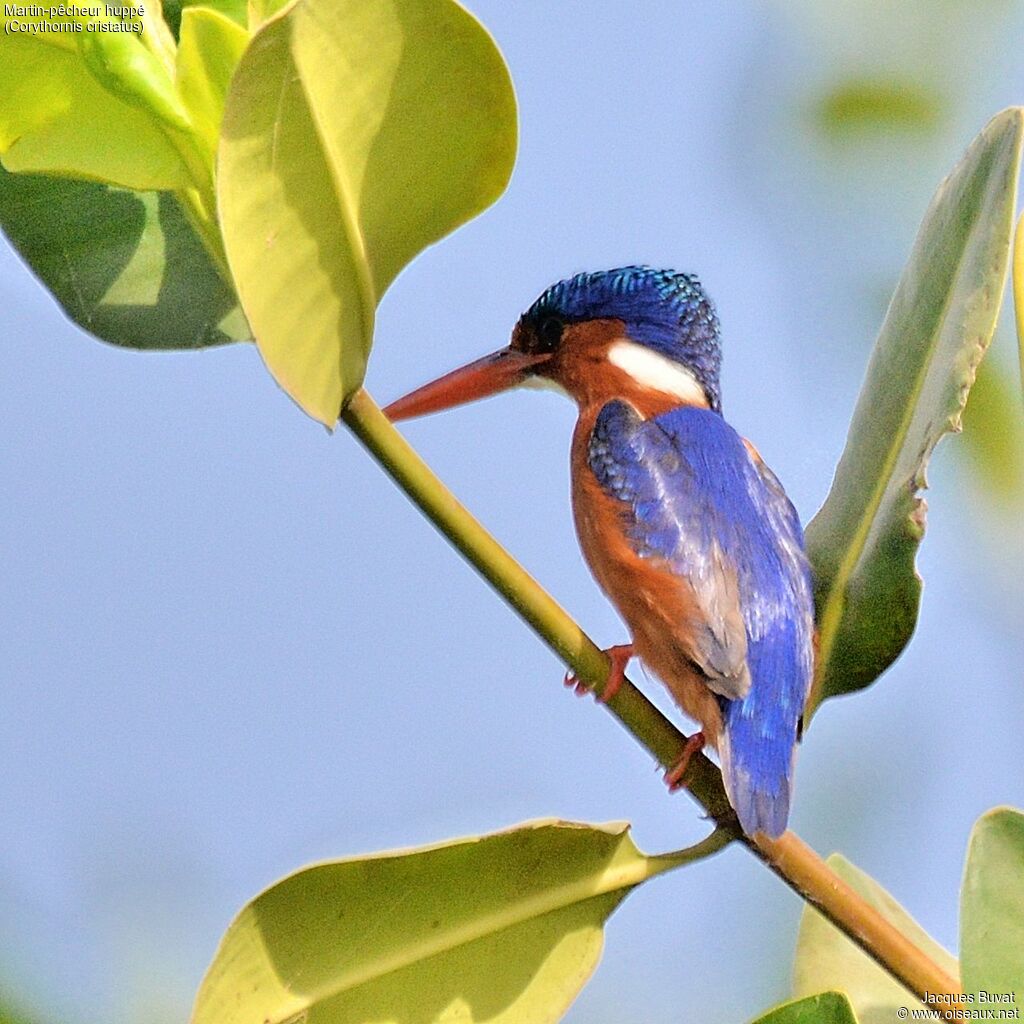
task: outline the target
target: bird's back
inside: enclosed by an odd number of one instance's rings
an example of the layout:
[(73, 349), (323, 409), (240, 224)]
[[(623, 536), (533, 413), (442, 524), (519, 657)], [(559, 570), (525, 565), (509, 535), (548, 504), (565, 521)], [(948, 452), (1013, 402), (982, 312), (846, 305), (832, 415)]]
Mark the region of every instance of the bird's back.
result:
[(717, 412), (685, 405), (644, 420), (630, 404), (616, 399), (579, 423), (573, 451), (574, 509), (582, 549), (598, 581), (629, 624), (638, 652), (719, 749), (727, 789), (745, 831), (778, 835), (784, 830), (788, 813), (796, 732), (812, 673), (813, 610), (811, 584), (798, 517), (777, 480)]

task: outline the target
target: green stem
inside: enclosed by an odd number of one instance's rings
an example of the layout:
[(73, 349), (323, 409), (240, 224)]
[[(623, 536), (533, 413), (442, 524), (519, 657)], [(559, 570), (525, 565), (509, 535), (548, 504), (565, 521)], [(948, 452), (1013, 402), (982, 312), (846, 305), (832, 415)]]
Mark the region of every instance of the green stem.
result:
[(691, 864), (714, 855), (739, 838), (737, 832), (731, 828), (717, 826), (713, 832), (700, 842), (679, 850), (650, 857), (651, 860), (664, 863), (667, 870)]
[[(607, 657), (546, 591), (537, 583), (450, 492), (378, 408), (366, 391), (358, 390), (341, 413), (345, 423), (411, 500), (559, 657), (582, 680), (600, 694), (611, 668)], [(691, 759), (684, 781), (688, 791), (720, 828), (699, 846), (723, 842), (722, 832), (741, 842), (785, 882), (923, 1002), (926, 994), (962, 995), (960, 985), (830, 870), (823, 860), (790, 831), (777, 840), (741, 836), (716, 765), (700, 753)], [(627, 679), (605, 706), (666, 769), (678, 761), (688, 739)], [(941, 1009), (933, 1001), (928, 1007), (952, 1020), (955, 1006)]]

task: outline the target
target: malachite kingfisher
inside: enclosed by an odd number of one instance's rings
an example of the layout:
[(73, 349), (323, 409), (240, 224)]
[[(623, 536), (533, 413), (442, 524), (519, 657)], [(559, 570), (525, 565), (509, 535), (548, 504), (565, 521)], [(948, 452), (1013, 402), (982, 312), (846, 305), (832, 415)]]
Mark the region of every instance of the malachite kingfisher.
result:
[(710, 743), (718, 752), (727, 792), (745, 833), (777, 837), (785, 830), (790, 807), (795, 749), (814, 662), (814, 621), (811, 575), (798, 515), (778, 480), (757, 453), (722, 417), (720, 392), (721, 328), (713, 305), (695, 275), (631, 265), (615, 270), (579, 274), (549, 287), (519, 319), (508, 346), (412, 392), (384, 410), (393, 421), (433, 412), (522, 384), (552, 383), (576, 401), (579, 413), (571, 445), (572, 502), (577, 536), (593, 575), (629, 627), (633, 642), (609, 649), (612, 667), (603, 697), (607, 700), (622, 681), (625, 664), (635, 654), (662, 680), (683, 710), (701, 725), (678, 764), (667, 776), (671, 784), (681, 781), (692, 751)]

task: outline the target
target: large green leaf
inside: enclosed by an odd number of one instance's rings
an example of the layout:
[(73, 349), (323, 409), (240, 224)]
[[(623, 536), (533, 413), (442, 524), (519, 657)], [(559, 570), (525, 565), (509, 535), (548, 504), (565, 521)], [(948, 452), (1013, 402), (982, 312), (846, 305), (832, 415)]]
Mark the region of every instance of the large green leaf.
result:
[(993, 332), (1004, 289), (1021, 148), (1022, 111), (1015, 107), (996, 116), (976, 139), (933, 198), (877, 339), (830, 494), (807, 529), (807, 543), (814, 569), (820, 640), (817, 678), (807, 707), (810, 714), (824, 698), (866, 687), (901, 653), (915, 627), (921, 588), (914, 561), (925, 527), (925, 503), (918, 493), (926, 485), (925, 470), (932, 450), (944, 433), (958, 429), (967, 394)]
[(977, 1007), (984, 1003), (990, 1008), (997, 1008), (1011, 996), (1009, 1007), (1024, 1008), (1024, 814), (1011, 808), (998, 808), (984, 814), (975, 825), (970, 840), (961, 898), (961, 953), (964, 989), (973, 999), (971, 1006)]
[(69, 317), (95, 336), (116, 344), (141, 348), (194, 348), (247, 338), (247, 326), (231, 290), (225, 285), (171, 194), (135, 193), (98, 184), (0, 171), (0, 226), (16, 249), (55, 297)]
[[(898, 1008), (918, 1006), (917, 998), (887, 973), (820, 914), (808, 905), (803, 911), (795, 956), (793, 993), (797, 998), (830, 990), (841, 991), (847, 995), (861, 1024), (898, 1024)], [(958, 976), (957, 962), (948, 952), (936, 943), (880, 885), (837, 853), (827, 858), (831, 869), (912, 942), (954, 978)]]
[(839, 992), (824, 992), (784, 1004), (757, 1019), (752, 1024), (859, 1024), (847, 997)]
[(650, 858), (637, 850), (624, 824), (597, 827), (544, 820), (501, 833), (421, 849), (319, 864), (293, 874), (256, 897), (230, 925), (199, 991), (191, 1024), (282, 1024), (306, 1020), (318, 1024), (394, 1024), (546, 1022), (558, 1020), (592, 972), (601, 954), (603, 923), (633, 887), (682, 861), (684, 856)]
[(332, 426), (344, 400), (361, 384), (372, 339), (376, 303), (395, 276), (416, 254), (489, 205), (505, 188), (515, 156), (515, 102), (507, 70), (488, 33), (454, 0), (297, 0), (262, 26), (243, 57), (229, 92), (219, 155), (218, 195), (222, 228), (231, 269), (263, 357), (279, 384), (312, 416)]
[[(46, 173), (111, 183), (139, 190), (183, 188), (189, 181), (187, 169), (168, 134), (169, 128), (133, 102), (114, 95), (100, 84), (77, 49), (67, 47), (67, 36), (41, 36), (6, 32), (0, 36), (0, 151), (3, 167), (10, 171)], [(106, 50), (92, 55), (97, 67), (103, 67)], [(132, 47), (152, 58), (133, 37), (127, 37)]]
[(227, 15), (206, 6), (189, 6), (182, 12), (176, 64), (176, 82), (210, 166), (215, 159), (226, 96), (232, 75), (248, 42), (248, 33)]

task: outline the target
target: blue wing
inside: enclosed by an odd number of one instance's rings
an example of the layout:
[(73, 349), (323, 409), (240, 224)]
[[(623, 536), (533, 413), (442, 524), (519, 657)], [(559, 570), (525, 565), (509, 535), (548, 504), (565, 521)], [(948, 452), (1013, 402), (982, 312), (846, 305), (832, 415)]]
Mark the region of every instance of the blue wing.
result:
[(627, 402), (612, 401), (601, 410), (590, 439), (589, 465), (605, 492), (627, 504), (630, 542), (641, 557), (660, 559), (694, 590), (706, 621), (706, 634), (696, 638), (695, 660), (718, 695), (725, 729), (719, 749), (728, 791), (745, 831), (781, 835), (788, 817), (793, 754), (813, 668), (813, 602), (810, 573), (798, 516), (772, 472), (751, 456), (739, 435), (715, 411), (682, 406), (645, 422)]

